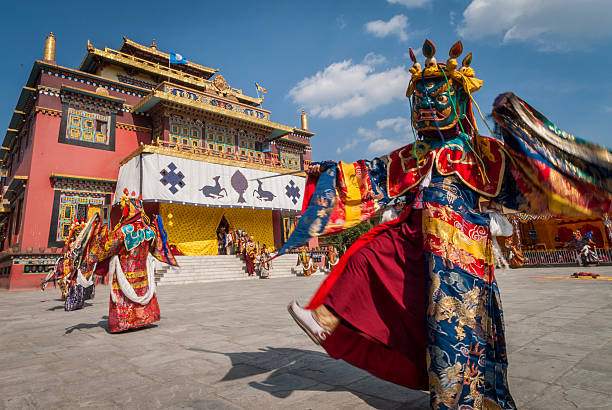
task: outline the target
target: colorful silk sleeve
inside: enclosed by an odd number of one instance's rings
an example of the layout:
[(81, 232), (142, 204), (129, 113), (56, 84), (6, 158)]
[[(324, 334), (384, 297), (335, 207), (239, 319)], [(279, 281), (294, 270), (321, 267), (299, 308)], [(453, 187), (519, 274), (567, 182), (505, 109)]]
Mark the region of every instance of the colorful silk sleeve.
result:
[(384, 189), (386, 176), (386, 163), (382, 160), (376, 159), (372, 161), (359, 161), (352, 163), (343, 163), (326, 162), (320, 164), (323, 170), (317, 178), (309, 178), (306, 186), (314, 186), (305, 198), (302, 215), (291, 236), (280, 251), (279, 255), (308, 243), (311, 238), (344, 230), (354, 226), (371, 218), (389, 199)]
[(109, 232), (107, 225), (102, 225), (100, 231), (91, 239), (86, 258), (88, 264), (98, 263), (103, 261), (120, 252), (123, 246), (123, 235), (119, 229)]
[(506, 93), (497, 97), (493, 109), (493, 116), (504, 140), (504, 148), (508, 155), (508, 165), (502, 191), (496, 200), (509, 208), (533, 214), (543, 214), (573, 216), (584, 216), (599, 215), (610, 212), (612, 200), (612, 152), (606, 148), (575, 137), (561, 130), (544, 116), (512, 93)]
[(161, 216), (157, 215), (153, 222), (153, 227), (156, 232), (154, 243), (151, 249), (151, 253), (155, 258), (164, 263), (168, 264), (172, 266), (178, 266), (176, 259), (169, 248), (167, 241), (168, 236), (163, 224)]

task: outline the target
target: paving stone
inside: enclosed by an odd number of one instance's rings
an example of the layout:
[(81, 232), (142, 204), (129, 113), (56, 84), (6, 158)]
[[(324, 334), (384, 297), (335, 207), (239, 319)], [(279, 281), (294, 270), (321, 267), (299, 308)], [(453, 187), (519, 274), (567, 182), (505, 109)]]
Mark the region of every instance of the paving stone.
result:
[[(162, 321), (145, 329), (118, 334), (108, 333), (108, 287), (98, 287), (96, 299), (82, 311), (64, 312), (57, 290), (0, 293), (0, 408), (15, 409), (93, 408), (178, 409), (425, 409), (430, 406), (427, 392), (414, 391), (382, 381), (361, 370), (331, 358), (296, 326), (285, 310), (292, 297), (305, 303), (315, 291), (323, 277), (309, 278), (282, 278), (270, 280), (165, 286), (158, 287)], [(509, 270), (498, 273), (507, 329), (510, 389), (521, 409), (612, 408), (612, 306), (610, 282), (540, 279), (536, 276), (568, 276), (575, 268)], [(610, 268), (604, 267), (591, 270), (605, 275)], [(75, 380), (81, 393), (75, 395)]]

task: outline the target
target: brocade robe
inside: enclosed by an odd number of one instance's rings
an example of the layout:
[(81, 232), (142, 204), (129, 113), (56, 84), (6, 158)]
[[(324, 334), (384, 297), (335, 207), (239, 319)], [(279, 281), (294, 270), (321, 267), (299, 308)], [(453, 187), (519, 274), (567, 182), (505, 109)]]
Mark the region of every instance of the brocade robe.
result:
[[(155, 226), (150, 226), (144, 223), (141, 218), (134, 218), (127, 223), (119, 224), (110, 234), (105, 226), (97, 237), (93, 239), (88, 252), (88, 263), (99, 263), (107, 259), (112, 258), (109, 265), (109, 272), (112, 276), (108, 324), (110, 332), (119, 332), (148, 325), (160, 320), (160, 312), (155, 289), (153, 256), (166, 263), (170, 261), (176, 265), (174, 258), (171, 253), (164, 251), (162, 242)], [(146, 301), (135, 301), (146, 297)], [(122, 283), (122, 276), (127, 280)]]
[(309, 310), (324, 304), (341, 318), (340, 325), (321, 343), (330, 355), (367, 370), (379, 377), (415, 389), (429, 389), (431, 407), (435, 409), (515, 409), (507, 384), (507, 360), (502, 309), (494, 271), (489, 215), (478, 211), (478, 203), (481, 196), (515, 210), (541, 214), (572, 215), (594, 215), (610, 212), (612, 201), (612, 154), (606, 149), (571, 137), (559, 130), (542, 115), (512, 94), (504, 94), (495, 101), (494, 114), (505, 141), (482, 137), (469, 141), (466, 136), (417, 142), (395, 151), (383, 158), (349, 164), (328, 162), (320, 176), (306, 185), (305, 211), (286, 247), (298, 246), (310, 237), (340, 231), (368, 219), (390, 198), (405, 196), (410, 206), (396, 219), (378, 226), (360, 238), (347, 251), (311, 300)]

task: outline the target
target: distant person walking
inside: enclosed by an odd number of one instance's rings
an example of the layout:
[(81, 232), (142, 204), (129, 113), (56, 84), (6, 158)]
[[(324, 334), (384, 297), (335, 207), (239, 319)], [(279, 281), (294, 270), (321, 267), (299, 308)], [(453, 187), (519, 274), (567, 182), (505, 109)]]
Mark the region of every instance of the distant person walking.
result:
[(254, 274), (255, 266), (254, 264), (257, 253), (257, 247), (255, 242), (253, 236), (251, 236), (246, 243), (245, 248), (245, 259), (247, 272), (250, 277)]

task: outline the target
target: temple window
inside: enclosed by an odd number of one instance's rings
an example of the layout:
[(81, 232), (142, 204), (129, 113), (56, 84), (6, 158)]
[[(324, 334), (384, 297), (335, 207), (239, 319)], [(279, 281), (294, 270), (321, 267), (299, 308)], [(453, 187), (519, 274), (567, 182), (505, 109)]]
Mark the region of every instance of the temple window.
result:
[(235, 149), (235, 139), (233, 130), (231, 130), (225, 127), (214, 125), (209, 125), (206, 130), (206, 148), (210, 150), (225, 153), (233, 154)]
[(197, 147), (201, 146), (201, 128), (197, 125), (193, 124), (189, 122), (176, 119), (172, 119), (170, 123), (170, 130), (169, 134), (170, 142), (183, 145), (184, 146), (190, 146)]
[(66, 139), (80, 141), (108, 146), (110, 140), (110, 136), (108, 124), (110, 121), (110, 115), (104, 115), (83, 110), (82, 109), (68, 108), (68, 124), (66, 135)]
[(55, 241), (63, 241), (68, 237), (70, 230), (70, 226), (73, 220), (77, 219), (86, 221), (97, 212), (99, 212), (102, 220), (106, 225), (110, 227), (110, 220), (109, 205), (105, 205), (105, 199), (104, 195), (91, 195), (87, 193), (61, 193), (59, 204), (59, 208)]
[(262, 143), (255, 140), (255, 138), (247, 134), (247, 135), (238, 137), (239, 154), (250, 158), (261, 159), (264, 157)]
[(300, 155), (296, 153), (287, 152), (281, 151), (280, 156), (280, 161), (282, 167), (294, 170), (300, 170), (301, 168), (300, 159)]

